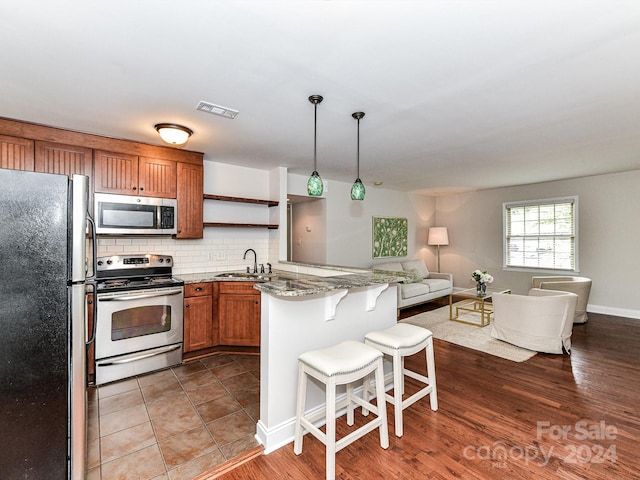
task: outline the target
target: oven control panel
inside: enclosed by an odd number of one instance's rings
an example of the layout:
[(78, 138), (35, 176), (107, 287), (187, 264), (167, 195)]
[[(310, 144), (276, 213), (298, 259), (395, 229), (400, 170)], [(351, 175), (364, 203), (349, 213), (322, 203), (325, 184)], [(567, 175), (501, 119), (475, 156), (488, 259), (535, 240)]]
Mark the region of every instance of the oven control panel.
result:
[(145, 254), (143, 255), (118, 255), (103, 257), (99, 257), (97, 260), (97, 270), (102, 271), (118, 269), (135, 269), (161, 267), (171, 267), (173, 264), (173, 260), (171, 256), (154, 254)]

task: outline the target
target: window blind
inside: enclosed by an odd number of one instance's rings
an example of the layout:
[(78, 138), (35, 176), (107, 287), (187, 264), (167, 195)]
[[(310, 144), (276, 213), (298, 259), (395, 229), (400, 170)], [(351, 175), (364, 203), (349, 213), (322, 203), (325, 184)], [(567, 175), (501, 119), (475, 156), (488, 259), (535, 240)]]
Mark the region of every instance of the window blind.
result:
[(564, 270), (576, 270), (576, 219), (576, 198), (557, 200), (543, 200), (505, 204), (504, 208), (505, 230), (505, 263), (507, 267), (517, 267)]

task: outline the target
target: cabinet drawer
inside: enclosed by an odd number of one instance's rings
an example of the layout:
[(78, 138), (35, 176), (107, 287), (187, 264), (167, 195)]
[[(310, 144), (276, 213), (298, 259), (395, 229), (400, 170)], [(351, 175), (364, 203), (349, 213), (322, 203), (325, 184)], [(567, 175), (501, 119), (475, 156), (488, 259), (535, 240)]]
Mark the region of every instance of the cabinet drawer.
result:
[(219, 289), (220, 294), (251, 294), (260, 295), (260, 291), (253, 288), (253, 287), (256, 282), (220, 282)]
[(184, 297), (191, 297), (208, 295), (212, 295), (212, 283), (207, 282), (205, 283), (185, 284), (184, 289)]

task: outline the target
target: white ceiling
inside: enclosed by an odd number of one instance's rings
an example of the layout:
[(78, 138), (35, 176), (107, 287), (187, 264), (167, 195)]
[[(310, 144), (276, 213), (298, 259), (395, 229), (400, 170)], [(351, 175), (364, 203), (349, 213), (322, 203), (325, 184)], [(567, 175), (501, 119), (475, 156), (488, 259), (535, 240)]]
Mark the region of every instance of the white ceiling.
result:
[[(185, 149), (204, 152), (207, 160), (263, 169), (285, 166), (293, 173), (308, 175), (313, 168), (313, 106), (306, 98), (313, 93), (325, 96), (318, 108), (318, 170), (323, 178), (351, 182), (355, 177), (357, 124), (350, 114), (360, 110), (366, 113), (360, 124), (361, 178), (368, 187), (376, 180), (393, 189), (439, 193), (480, 189), (640, 169), (640, 2), (636, 0), (500, 0), (366, 1), (62, 0), (2, 0), (0, 10), (0, 116), (160, 145), (154, 123), (175, 121), (195, 131)], [(234, 121), (195, 110), (201, 99), (241, 111)]]

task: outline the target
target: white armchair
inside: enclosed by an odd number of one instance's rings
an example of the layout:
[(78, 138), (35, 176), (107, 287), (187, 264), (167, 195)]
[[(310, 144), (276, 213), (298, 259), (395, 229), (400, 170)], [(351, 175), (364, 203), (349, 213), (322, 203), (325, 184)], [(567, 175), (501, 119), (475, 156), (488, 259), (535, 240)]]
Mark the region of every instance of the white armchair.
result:
[(578, 297), (575, 315), (573, 323), (585, 323), (587, 320), (587, 314), (586, 310), (592, 283), (591, 279), (585, 277), (563, 276), (533, 276), (531, 288), (537, 288), (575, 293)]
[(539, 352), (563, 354), (563, 348), (570, 354), (573, 320), (578, 296), (573, 293), (532, 288), (528, 295), (506, 294), (494, 294), (492, 298), (494, 311), (491, 336), (520, 347)]

